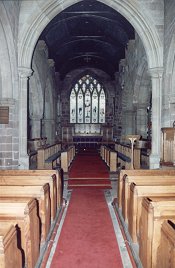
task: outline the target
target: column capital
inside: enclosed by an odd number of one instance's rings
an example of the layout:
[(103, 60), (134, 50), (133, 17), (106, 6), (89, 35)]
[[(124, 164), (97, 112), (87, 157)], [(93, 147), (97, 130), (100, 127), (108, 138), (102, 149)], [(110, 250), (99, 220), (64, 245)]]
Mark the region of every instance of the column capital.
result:
[(163, 73), (164, 69), (163, 67), (156, 67), (152, 68), (149, 68), (148, 71), (149, 75), (150, 74), (152, 78), (162, 78)]
[(21, 78), (28, 78), (33, 74), (33, 70), (27, 67), (18, 67), (18, 73)]

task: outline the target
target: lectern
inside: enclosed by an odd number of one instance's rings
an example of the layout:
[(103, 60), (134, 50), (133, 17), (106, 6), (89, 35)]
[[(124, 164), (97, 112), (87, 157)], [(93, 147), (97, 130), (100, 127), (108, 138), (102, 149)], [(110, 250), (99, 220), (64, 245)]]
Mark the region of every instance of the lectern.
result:
[(127, 134), (126, 139), (129, 139), (131, 143), (131, 169), (134, 169), (134, 143), (135, 141), (140, 139), (140, 135), (128, 135)]

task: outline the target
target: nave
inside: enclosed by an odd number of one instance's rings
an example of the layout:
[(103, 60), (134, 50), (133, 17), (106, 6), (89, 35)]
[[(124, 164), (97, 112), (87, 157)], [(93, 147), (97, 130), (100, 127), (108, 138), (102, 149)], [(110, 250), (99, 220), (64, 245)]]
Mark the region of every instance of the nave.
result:
[[(65, 192), (64, 194), (68, 200), (66, 207), (65, 217), (62, 228), (58, 229), (46, 267), (112, 267), (133, 267), (119, 224), (112, 205), (113, 198), (112, 185), (111, 181), (110, 181), (108, 169), (97, 153), (94, 154), (94, 150), (89, 152), (87, 150), (84, 152), (80, 152), (75, 159), (69, 173), (69, 178), (65, 185)], [(114, 190), (116, 195), (116, 181), (114, 181)]]
[(175, 219), (175, 169), (158, 170), (142, 169), (129, 170), (123, 169), (116, 173), (112, 173), (98, 151), (90, 149), (77, 152), (67, 174), (61, 170), (0, 170), (1, 193), (0, 202), (0, 219), (1, 251), (0, 255), (1, 267), (42, 267), (66, 267), (101, 267), (156, 267), (173, 267), (175, 259), (174, 253), (175, 231), (174, 225)]

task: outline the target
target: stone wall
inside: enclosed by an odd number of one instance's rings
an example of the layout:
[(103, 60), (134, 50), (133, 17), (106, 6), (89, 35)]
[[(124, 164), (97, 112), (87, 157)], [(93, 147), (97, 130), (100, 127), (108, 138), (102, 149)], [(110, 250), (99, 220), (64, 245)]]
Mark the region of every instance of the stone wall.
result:
[(147, 108), (150, 104), (151, 92), (151, 81), (150, 77), (148, 73), (148, 67), (146, 54), (142, 43), (138, 35), (136, 33), (135, 40), (130, 40), (127, 48), (125, 53), (126, 57), (125, 59), (121, 60), (120, 66), (119, 77), (119, 81), (122, 92), (122, 135), (124, 136), (128, 134), (140, 134), (143, 138), (147, 138)]
[(1, 43), (0, 54), (0, 106), (9, 106), (9, 124), (0, 124), (0, 168), (5, 169), (13, 169), (18, 168), (19, 152), (19, 127), (18, 110), (19, 112), (18, 103), (18, 80), (17, 57), (17, 43), (18, 29), (19, 7), (19, 1), (0, 1), (0, 42)]
[(69, 101), (70, 97), (70, 94), (72, 87), (77, 80), (80, 79), (81, 75), (88, 74), (90, 73), (93, 77), (93, 75), (101, 82), (105, 89), (106, 97), (106, 120), (105, 124), (109, 126), (113, 126), (113, 135), (116, 136), (120, 135), (121, 127), (121, 107), (120, 94), (119, 90), (117, 86), (118, 80), (114, 81), (106, 74), (102, 71), (101, 70), (93, 69), (87, 68), (89, 69), (82, 69), (80, 70), (78, 69), (69, 73), (62, 82), (61, 89), (61, 126), (70, 126), (70, 105)]
[(10, 99), (5, 99), (4, 97), (3, 101), (1, 98), (0, 102), (0, 106), (8, 106), (9, 108), (9, 123), (7, 124), (0, 124), (0, 168), (3, 169), (14, 169), (18, 168), (19, 150), (19, 133), (18, 128), (19, 130), (18, 117), (18, 112), (17, 114), (18, 108), (17, 101)]
[(175, 119), (175, 63), (174, 65), (175, 57), (175, 18), (174, 14), (175, 6), (175, 1), (173, 0), (167, 0), (169, 1), (165, 1), (165, 23), (164, 50), (164, 69), (162, 97), (162, 127), (172, 127), (173, 123)]
[(32, 64), (33, 74), (30, 79), (29, 84), (29, 110), (30, 130), (29, 137), (30, 139), (43, 137), (47, 137), (47, 141), (51, 144), (55, 142), (56, 136), (56, 126), (57, 104), (57, 88), (55, 70), (54, 66), (54, 62), (52, 59), (48, 59), (48, 50), (45, 42), (41, 40), (38, 43), (35, 50)]

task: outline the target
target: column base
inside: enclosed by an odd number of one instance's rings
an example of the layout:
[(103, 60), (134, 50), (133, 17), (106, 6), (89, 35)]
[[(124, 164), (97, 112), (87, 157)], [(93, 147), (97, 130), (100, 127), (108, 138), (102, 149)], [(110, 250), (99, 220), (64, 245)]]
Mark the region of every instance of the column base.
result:
[(160, 169), (160, 159), (159, 155), (155, 155), (151, 154), (149, 158), (149, 168), (152, 169)]
[(20, 156), (19, 159), (19, 169), (29, 169), (29, 156), (27, 155), (23, 156)]

